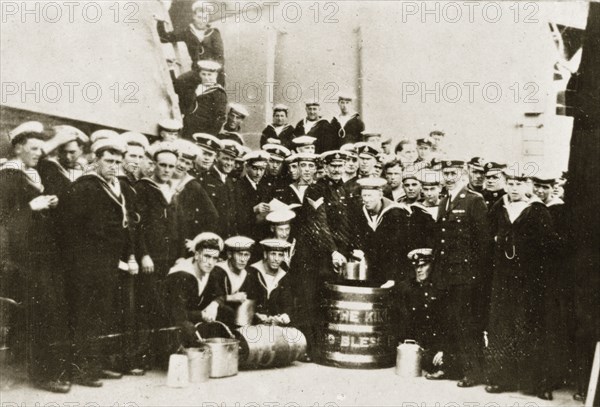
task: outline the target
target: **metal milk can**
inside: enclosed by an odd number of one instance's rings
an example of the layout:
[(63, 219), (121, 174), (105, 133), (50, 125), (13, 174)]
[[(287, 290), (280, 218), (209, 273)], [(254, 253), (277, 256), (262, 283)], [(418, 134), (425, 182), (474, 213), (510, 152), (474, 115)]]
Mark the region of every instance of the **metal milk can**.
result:
[(406, 378), (419, 377), (421, 376), (421, 361), (423, 353), (423, 349), (413, 340), (406, 340), (397, 347), (396, 375)]

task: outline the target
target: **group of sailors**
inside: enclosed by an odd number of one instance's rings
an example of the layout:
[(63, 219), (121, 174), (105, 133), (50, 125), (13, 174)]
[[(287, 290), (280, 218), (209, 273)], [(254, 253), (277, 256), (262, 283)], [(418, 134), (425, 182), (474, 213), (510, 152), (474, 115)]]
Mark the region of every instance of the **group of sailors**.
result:
[[(256, 302), (255, 323), (297, 326), (307, 337), (309, 349), (303, 361), (319, 361), (320, 324), (324, 317), (320, 302), (325, 281), (341, 281), (345, 263), (356, 261), (367, 265), (368, 284), (394, 286), (397, 339), (416, 339), (425, 350), (424, 366), (431, 380), (456, 379), (460, 388), (486, 383), (488, 393), (522, 390), (550, 400), (553, 389), (569, 380), (573, 289), (568, 276), (569, 237), (561, 200), (564, 178), (542, 171), (525, 177), (524, 168), (475, 157), (467, 162), (444, 155), (445, 133), (437, 130), (416, 140), (402, 140), (392, 149), (392, 139), (367, 130), (359, 114), (354, 111), (352, 94), (339, 94), (339, 113), (329, 121), (321, 116), (319, 100), (306, 101), (306, 116), (292, 126), (287, 105), (277, 104), (258, 142), (260, 149), (252, 151), (242, 129), (249, 112), (245, 106), (226, 100), (223, 45), (219, 31), (209, 27), (201, 1), (192, 6), (193, 21), (183, 32), (170, 32), (159, 18), (157, 29), (162, 42), (186, 42), (193, 69), (173, 80), (184, 121), (162, 120), (155, 135), (99, 129), (89, 135), (67, 124), (46, 129), (40, 122), (26, 122), (9, 132), (13, 153), (0, 166), (1, 296), (19, 304), (10, 312), (11, 349), (26, 361), (32, 382), (41, 389), (67, 393), (72, 383), (100, 388), (103, 379), (118, 379), (124, 374), (141, 375), (148, 369), (164, 366), (165, 357), (172, 349), (162, 332), (177, 326), (178, 344), (189, 346), (197, 341), (199, 325), (219, 321), (234, 327), (237, 307), (248, 299)], [(116, 346), (104, 346), (116, 334), (120, 339)]]
[[(2, 295), (22, 304), (11, 320), (15, 349), (22, 345), (34, 384), (52, 391), (68, 391), (71, 382), (86, 386), (102, 386), (100, 379), (111, 379), (161, 366), (170, 349), (159, 332), (176, 325), (181, 345), (193, 344), (198, 323), (218, 321), (235, 326), (235, 309), (248, 298), (257, 302), (255, 322), (298, 327), (308, 338), (306, 361), (319, 360), (320, 295), (326, 281), (339, 281), (345, 262), (365, 261), (369, 283), (377, 285), (395, 283), (398, 339), (416, 338), (427, 352), (428, 379), (457, 379), (460, 388), (488, 382), (487, 391), (525, 390), (547, 399), (567, 377), (572, 290), (565, 274), (568, 246), (560, 196), (562, 179), (538, 173), (529, 177), (503, 163), (440, 158), (445, 135), (439, 130), (414, 142), (403, 139), (391, 153), (390, 142), (375, 133), (361, 132), (357, 143), (344, 143), (349, 134), (336, 133), (340, 147), (316, 154), (319, 134), (293, 136), (278, 130), (277, 117), (288, 108), (276, 105), (273, 122), (263, 132), (260, 151), (243, 146), (244, 136), (234, 132), (196, 133), (186, 140), (180, 121), (163, 120), (153, 143), (144, 134), (100, 129), (88, 136), (72, 126), (62, 125), (47, 129), (39, 122), (25, 122), (9, 133), (14, 153), (0, 168), (0, 227), (2, 242)], [(103, 338), (125, 332), (118, 347), (101, 346)], [(244, 106), (229, 105), (226, 118), (248, 114)], [(312, 101), (306, 104), (307, 116), (319, 105)], [(347, 95), (339, 98), (340, 109), (349, 104)]]

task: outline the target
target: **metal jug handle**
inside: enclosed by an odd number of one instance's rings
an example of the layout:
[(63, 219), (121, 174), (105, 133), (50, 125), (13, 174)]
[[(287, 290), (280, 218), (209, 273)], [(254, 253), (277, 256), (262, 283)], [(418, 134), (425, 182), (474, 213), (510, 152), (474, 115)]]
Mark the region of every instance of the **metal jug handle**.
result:
[[(214, 321), (210, 323), (215, 323), (219, 324), (224, 327), (231, 339), (236, 339), (236, 337), (235, 336), (227, 325), (219, 321), (215, 321), (217, 320)], [(200, 322), (194, 325), (197, 329), (200, 325), (204, 324), (207, 324), (207, 322)], [(199, 333), (197, 334), (198, 338), (200, 336)]]

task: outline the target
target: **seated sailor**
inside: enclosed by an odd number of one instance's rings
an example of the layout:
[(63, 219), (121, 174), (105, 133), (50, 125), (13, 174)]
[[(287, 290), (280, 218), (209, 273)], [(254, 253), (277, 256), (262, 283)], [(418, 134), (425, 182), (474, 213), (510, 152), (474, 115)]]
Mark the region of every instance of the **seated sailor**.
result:
[(166, 281), (167, 297), (165, 303), (172, 321), (182, 329), (184, 343), (189, 344), (194, 342), (197, 338), (195, 325), (202, 322), (209, 322), (220, 321), (226, 323), (231, 323), (233, 319), (233, 311), (224, 305), (225, 293), (225, 285), (211, 273), (216, 265), (224, 244), (221, 238), (214, 233), (204, 232), (195, 237), (192, 241), (188, 241), (187, 247), (193, 253), (193, 257), (178, 260), (169, 271)]
[(263, 259), (255, 263), (250, 266), (250, 272), (257, 283), (257, 292), (256, 319), (261, 323), (281, 325), (287, 325), (291, 323), (290, 316), (293, 306), (293, 302), (291, 281), (288, 275), (281, 266), (284, 261), (286, 253), (290, 249), (291, 244), (285, 240), (275, 239), (265, 239), (260, 242), (263, 249)]

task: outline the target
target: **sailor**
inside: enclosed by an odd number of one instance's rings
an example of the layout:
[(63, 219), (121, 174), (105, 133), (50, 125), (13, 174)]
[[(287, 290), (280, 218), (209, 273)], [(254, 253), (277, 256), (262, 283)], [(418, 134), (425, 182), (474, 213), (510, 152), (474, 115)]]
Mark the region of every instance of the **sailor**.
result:
[(361, 190), (362, 212), (360, 216), (352, 219), (355, 230), (355, 236), (350, 245), (354, 249), (352, 257), (359, 260), (365, 257), (368, 269), (368, 280), (383, 283), (388, 280), (403, 281), (406, 277), (406, 256), (410, 247), (409, 236), (409, 208), (405, 205), (397, 204), (383, 196), (383, 189), (387, 182), (381, 178), (370, 177), (358, 179)]
[(441, 301), (442, 297), (432, 282), (430, 277), (432, 270), (433, 252), (431, 248), (417, 248), (408, 253), (408, 258), (414, 271), (414, 276), (400, 283), (398, 288), (400, 315), (399, 340), (415, 340), (423, 350), (423, 354), (421, 366), (427, 372), (426, 378), (432, 380), (438, 380), (449, 377), (450, 373), (451, 358), (445, 345), (445, 322), (441, 316), (441, 312), (443, 305)]
[(364, 130), (365, 126), (358, 113), (354, 112), (352, 107), (354, 96), (349, 93), (340, 93), (338, 96), (338, 106), (340, 110), (340, 115), (332, 117), (331, 124), (332, 130), (337, 134), (340, 140), (338, 144), (354, 143), (362, 141), (361, 134)]
[(216, 82), (218, 74), (221, 70), (221, 63), (207, 60), (201, 60), (196, 63), (197, 68), (178, 77), (174, 83), (175, 91), (179, 97), (180, 110), (184, 116), (182, 137), (191, 140), (192, 135), (196, 133), (205, 133), (216, 135), (220, 130), (225, 119), (227, 106), (227, 95), (224, 88)]
[[(168, 318), (163, 300), (162, 289), (169, 268), (181, 254), (181, 247), (179, 226), (177, 222), (179, 218), (174, 197), (175, 191), (172, 184), (173, 175), (179, 156), (174, 144), (166, 142), (153, 143), (150, 152), (155, 163), (155, 170), (153, 176), (141, 178), (136, 184), (137, 200), (137, 211), (140, 217), (140, 222), (136, 230), (137, 234), (136, 245), (137, 257), (140, 261), (140, 273), (136, 280), (137, 304), (139, 324), (146, 330), (156, 330), (168, 326)], [(158, 334), (150, 338), (147, 333), (141, 340), (149, 365), (159, 366), (164, 362), (161, 358), (163, 354), (163, 344), (158, 342)]]
[(272, 238), (286, 241), (291, 244), (289, 250), (285, 253), (283, 266), (286, 270), (290, 270), (291, 261), (295, 253), (296, 241), (292, 233), (292, 222), (296, 217), (296, 213), (292, 210), (287, 210), (283, 209), (270, 212), (266, 217), (266, 221), (270, 224), (270, 234)]
[[(37, 388), (58, 393), (67, 393), (71, 386), (65, 360), (69, 359), (65, 348), (50, 346), (56, 342), (68, 342), (69, 334), (63, 275), (64, 265), (60, 263), (59, 253), (49, 221), (56, 216), (56, 206), (62, 203), (57, 196), (47, 194), (35, 168), (43, 153), (44, 144), (43, 125), (38, 122), (25, 122), (9, 133), (13, 157), (0, 165), (0, 256), (2, 263), (0, 270), (0, 297), (13, 299), (23, 305), (24, 319), (10, 318), (9, 335), (11, 350), (16, 353), (19, 344), (24, 344), (29, 378)], [(115, 272), (117, 261), (111, 271)]]
[(481, 193), (489, 210), (495, 202), (497, 202), (505, 193), (505, 177), (503, 171), (506, 167), (506, 164), (491, 161), (484, 164), (484, 174), (485, 180), (482, 192)]
[(265, 236), (266, 232), (266, 226), (264, 222), (264, 218), (270, 210), (268, 202), (270, 202), (269, 191), (265, 184), (261, 182), (271, 156), (266, 151), (255, 151), (244, 155), (245, 163), (246, 175), (235, 183), (234, 192), (235, 200), (234, 204), (236, 209), (236, 224), (238, 233), (256, 240)]
[(68, 300), (73, 311), (72, 324), (74, 339), (74, 361), (73, 382), (84, 386), (95, 387), (102, 386), (101, 378), (112, 379), (120, 378), (122, 374), (108, 369), (107, 354), (100, 351), (98, 340), (93, 339), (115, 332), (116, 319), (121, 313), (117, 299), (120, 272), (138, 274), (138, 265), (135, 259), (131, 225), (136, 219), (130, 218), (125, 195), (117, 175), (127, 147), (119, 136), (96, 140), (91, 149), (97, 158), (94, 171), (80, 177), (68, 188), (60, 206), (62, 225), (65, 238), (65, 258), (68, 265), (67, 275), (69, 280)]
[(435, 269), (434, 280), (437, 288), (444, 291), (444, 317), (452, 329), (448, 331), (449, 343), (455, 344), (456, 349), (451, 350), (457, 359), (457, 367), (463, 378), (456, 384), (460, 387), (470, 387), (482, 381), (481, 361), (483, 344), (481, 338), (481, 332), (473, 300), (480, 285), (480, 281), (486, 268), (489, 255), (489, 230), (486, 205), (481, 196), (467, 188), (463, 183), (464, 162), (459, 160), (443, 160), (442, 165), (442, 176), (449, 194), (440, 202), (434, 237), (435, 241), (434, 245)]
[(203, 232), (187, 243), (188, 249), (192, 256), (184, 259), (178, 259), (168, 272), (166, 279), (166, 297), (165, 302), (171, 322), (175, 324), (181, 328), (183, 335), (182, 341), (184, 346), (189, 346), (198, 343), (197, 325), (203, 322), (209, 322), (220, 321), (229, 325), (233, 323), (233, 311), (224, 305), (225, 297), (225, 290), (224, 281), (212, 274), (223, 248), (223, 240), (217, 235), (210, 232)]
[(172, 142), (180, 138), (181, 131), (183, 128), (183, 124), (180, 120), (176, 119), (164, 119), (158, 122), (158, 141)]
[(238, 103), (229, 103), (227, 107), (227, 113), (225, 121), (221, 127), (218, 136), (221, 140), (225, 134), (233, 132), (238, 134), (241, 130), (241, 127), (244, 121), (249, 115), (249, 113), (246, 107)]
[(387, 186), (384, 190), (384, 196), (389, 199), (395, 202), (400, 202), (404, 198), (406, 194), (403, 187), (402, 180), (402, 166), (400, 162), (395, 160), (389, 162), (384, 165), (384, 174), (387, 181)]
[(485, 179), (484, 172), (484, 160), (480, 157), (474, 157), (467, 163), (468, 169), (469, 182), (468, 187), (475, 192), (482, 193)]
[(196, 236), (203, 232), (215, 232), (218, 228), (219, 218), (219, 214), (207, 192), (198, 180), (189, 174), (199, 153), (199, 148), (196, 144), (184, 139), (179, 139), (172, 143), (178, 155), (177, 163), (173, 174), (172, 183), (178, 218), (177, 222), (180, 234), (178, 239), (181, 251), (179, 257), (183, 257), (185, 253), (185, 242), (192, 239)]
[(433, 246), (434, 242), (435, 224), (438, 217), (441, 188), (441, 174), (439, 171), (427, 170), (423, 170), (418, 173), (423, 199), (411, 205), (412, 213), (410, 219), (412, 244), (416, 246), (429, 247)]
[(264, 144), (273, 143), (272, 139), (280, 141), (280, 144), (289, 149), (293, 149), (292, 140), (294, 137), (294, 127), (289, 124), (288, 113), (289, 107), (283, 104), (276, 104), (273, 108), (273, 120), (271, 124), (268, 124), (262, 132), (260, 142), (261, 148)]
[(212, 273), (217, 280), (225, 287), (225, 305), (235, 311), (241, 304), (247, 300), (257, 300), (257, 294), (256, 279), (250, 277), (248, 270), (248, 265), (255, 242), (251, 239), (243, 236), (234, 236), (225, 240), (224, 244), (227, 258), (223, 261), (217, 263)]
[(315, 153), (320, 154), (324, 152), (337, 149), (340, 145), (340, 141), (338, 136), (332, 128), (329, 122), (320, 116), (320, 111), (321, 105), (319, 101), (315, 100), (309, 100), (305, 102), (306, 113), (306, 117), (298, 122), (293, 133), (297, 136), (307, 135), (315, 138)]
[(83, 174), (87, 168), (87, 163), (83, 155), (83, 149), (89, 144), (89, 138), (80, 130), (74, 127), (65, 125), (61, 125), (53, 127), (54, 136), (44, 144), (44, 152), (46, 155), (38, 164), (37, 168), (42, 182), (46, 189), (46, 193), (60, 197), (67, 188), (73, 182)]
[(317, 139), (313, 137), (305, 135), (301, 135), (293, 138), (292, 143), (294, 151), (301, 153), (310, 153), (314, 154), (316, 150), (315, 143)]
[(293, 309), (293, 305), (292, 288), (288, 274), (282, 267), (286, 253), (290, 248), (290, 243), (286, 241), (277, 239), (265, 239), (260, 242), (263, 250), (263, 259), (249, 266), (249, 271), (257, 283), (257, 293), (256, 318), (260, 323), (282, 325), (288, 325), (292, 322), (291, 318)]
[(356, 177), (358, 173), (359, 164), (358, 163), (359, 159), (358, 155), (358, 151), (355, 146), (355, 144), (350, 144), (346, 143), (340, 147), (340, 151), (346, 153), (346, 160), (344, 168), (344, 172), (342, 176), (342, 181), (346, 182), (351, 179)]

